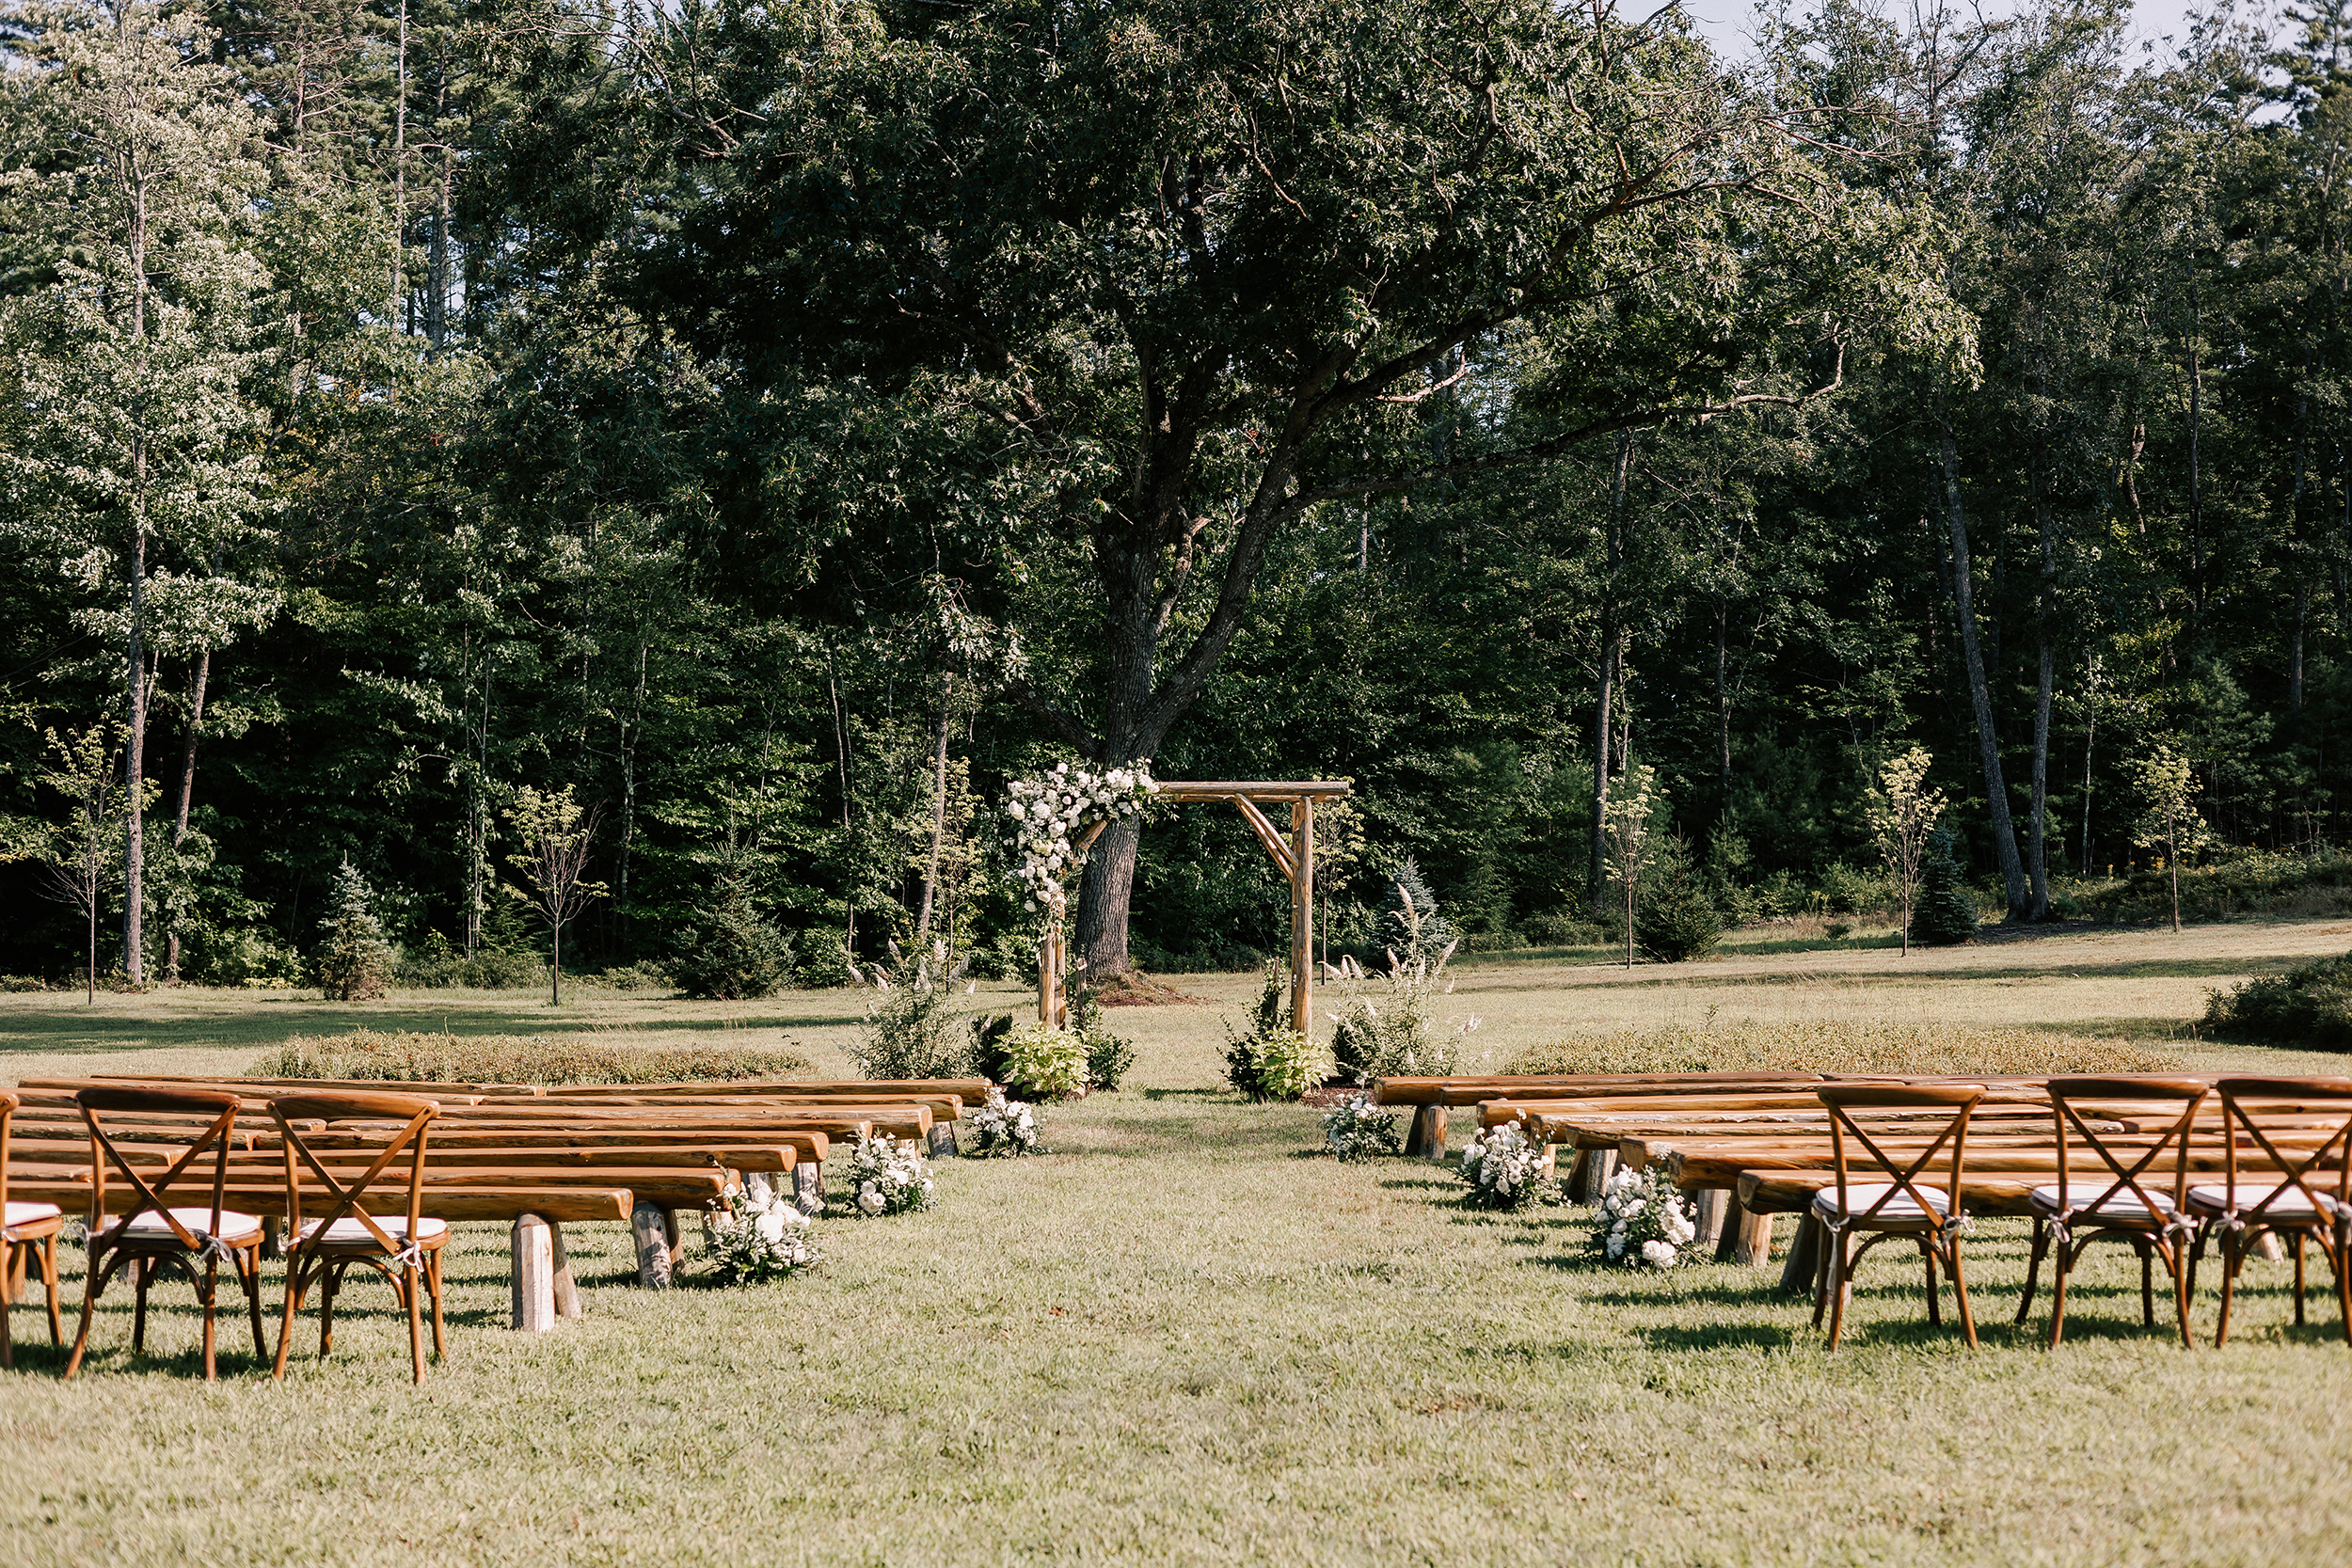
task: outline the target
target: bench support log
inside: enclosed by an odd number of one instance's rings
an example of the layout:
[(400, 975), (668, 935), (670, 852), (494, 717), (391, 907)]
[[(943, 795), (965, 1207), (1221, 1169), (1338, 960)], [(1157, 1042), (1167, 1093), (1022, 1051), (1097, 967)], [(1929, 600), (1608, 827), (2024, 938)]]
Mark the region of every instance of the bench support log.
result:
[(1417, 1108), (1407, 1139), (1406, 1155), (1441, 1162), (1446, 1158), (1447, 1124), (1447, 1108), (1440, 1104), (1428, 1104)]
[(641, 1286), (649, 1289), (668, 1289), (671, 1284), (671, 1259), (669, 1242), (665, 1233), (663, 1210), (649, 1202), (638, 1202), (632, 1210), (631, 1230)]
[(674, 1273), (683, 1267), (685, 1250), (683, 1236), (676, 1209), (666, 1207), (661, 1210), (662, 1233), (668, 1249), (670, 1264)]
[(558, 1318), (578, 1319), (583, 1315), (580, 1296), (561, 1226), (552, 1223), (548, 1226), (551, 1250), (553, 1307)]
[(1617, 1154), (1612, 1149), (1587, 1149), (1583, 1158), (1583, 1201), (1589, 1206), (1597, 1207), (1605, 1196), (1609, 1183), (1617, 1164)]
[(795, 1203), (803, 1212), (813, 1217), (822, 1214), (825, 1207), (821, 1162), (804, 1161), (796, 1164), (793, 1173)]
[(1694, 1246), (1704, 1247), (1720, 1243), (1727, 1213), (1731, 1206), (1732, 1196), (1726, 1189), (1702, 1189), (1694, 1196)]
[(934, 1122), (928, 1134), (930, 1157), (936, 1159), (953, 1157), (958, 1153), (955, 1124), (951, 1122)]
[(1799, 1220), (1788, 1248), (1779, 1285), (1782, 1293), (1810, 1294), (1814, 1288), (1826, 1236), (1826, 1229), (1815, 1212), (1808, 1210)]
[(1734, 1261), (1748, 1267), (1758, 1267), (1768, 1263), (1771, 1253), (1776, 1215), (1769, 1213), (1750, 1213), (1741, 1209), (1739, 1213), (1737, 1226), (1730, 1230), (1736, 1240)]
[(536, 1213), (517, 1215), (511, 1228), (511, 1326), (517, 1331), (537, 1332), (552, 1329), (556, 1323), (552, 1227)]

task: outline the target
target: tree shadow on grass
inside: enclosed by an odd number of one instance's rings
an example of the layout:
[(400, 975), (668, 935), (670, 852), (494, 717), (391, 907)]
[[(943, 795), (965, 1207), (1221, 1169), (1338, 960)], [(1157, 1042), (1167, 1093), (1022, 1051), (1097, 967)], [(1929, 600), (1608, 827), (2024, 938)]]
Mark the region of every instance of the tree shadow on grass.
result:
[(1645, 1349), (1663, 1352), (1709, 1351), (1740, 1348), (1771, 1351), (1789, 1351), (1798, 1339), (1793, 1329), (1781, 1324), (1713, 1323), (1689, 1326), (1666, 1325), (1636, 1328), (1635, 1334)]

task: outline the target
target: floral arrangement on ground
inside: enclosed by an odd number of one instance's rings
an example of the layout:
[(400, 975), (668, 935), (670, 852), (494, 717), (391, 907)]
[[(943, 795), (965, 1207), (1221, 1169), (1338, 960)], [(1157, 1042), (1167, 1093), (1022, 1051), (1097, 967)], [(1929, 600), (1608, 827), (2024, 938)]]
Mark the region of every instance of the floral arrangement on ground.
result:
[(1470, 1188), (1467, 1197), (1471, 1206), (1500, 1210), (1517, 1209), (1534, 1201), (1558, 1202), (1558, 1184), (1544, 1174), (1545, 1146), (1531, 1139), (1517, 1123), (1507, 1123), (1483, 1130), (1465, 1146), (1458, 1170)]
[(1611, 1262), (1630, 1267), (1670, 1268), (1682, 1260), (1682, 1252), (1695, 1239), (1696, 1229), (1686, 1204), (1669, 1179), (1654, 1167), (1637, 1171), (1620, 1167), (1610, 1180), (1602, 1197), (1599, 1219), (1590, 1241), (1590, 1250)]
[(854, 1205), (860, 1216), (873, 1217), (929, 1209), (933, 1202), (933, 1184), (926, 1160), (914, 1142), (898, 1140), (886, 1132), (859, 1139), (850, 1151), (848, 1175), (856, 1194)]
[(1322, 1120), (1327, 1146), (1337, 1158), (1344, 1162), (1401, 1151), (1397, 1114), (1375, 1105), (1370, 1094), (1360, 1092), (1328, 1110)]
[(739, 1193), (729, 1209), (716, 1209), (709, 1214), (706, 1231), (706, 1257), (725, 1285), (754, 1284), (787, 1276), (819, 1261), (809, 1220), (785, 1193), (771, 1190), (764, 1193)]
[(977, 1158), (1009, 1157), (1043, 1153), (1041, 1124), (1033, 1107), (1025, 1102), (1008, 1100), (1002, 1088), (991, 1085), (984, 1104), (966, 1117), (962, 1153)]

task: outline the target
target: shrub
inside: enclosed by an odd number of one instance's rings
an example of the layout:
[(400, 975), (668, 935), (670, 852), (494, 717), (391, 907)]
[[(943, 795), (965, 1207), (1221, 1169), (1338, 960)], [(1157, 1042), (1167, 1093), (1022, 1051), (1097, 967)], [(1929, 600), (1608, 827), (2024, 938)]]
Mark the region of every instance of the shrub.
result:
[(1088, 1087), (1088, 1053), (1085, 1039), (1073, 1030), (1053, 1028), (1035, 1021), (1011, 1029), (1001, 1039), (1004, 1062), (1002, 1083), (1034, 1101), (1049, 1103), (1083, 1095)]
[(637, 963), (612, 966), (592, 976), (596, 984), (614, 990), (630, 993), (675, 989), (675, 984), (662, 965), (642, 961)]
[(262, 1077), (570, 1085), (782, 1079), (806, 1073), (814, 1064), (794, 1051), (714, 1047), (628, 1047), (589, 1033), (542, 1037), (476, 1036), (362, 1029), (329, 1037), (292, 1037), (282, 1048), (251, 1063), (246, 1073)]
[(1136, 1062), (1136, 1051), (1132, 1042), (1111, 1032), (1103, 1021), (1104, 1008), (1091, 990), (1082, 991), (1071, 1011), (1071, 1026), (1085, 1043), (1089, 1088), (1107, 1092), (1116, 1091)]
[(1262, 991), (1247, 1033), (1229, 1028), (1228, 1080), (1235, 1089), (1253, 1101), (1299, 1100), (1320, 1080), (1326, 1059), (1306, 1037), (1282, 1022), (1289, 989), (1287, 969), (1272, 961), (1265, 966)]
[(1544, 946), (1579, 946), (1597, 945), (1604, 940), (1601, 927), (1583, 915), (1572, 911), (1564, 910), (1550, 913), (1533, 916), (1523, 923), (1526, 936), (1534, 944)]
[(467, 988), (484, 990), (533, 989), (547, 980), (547, 970), (534, 954), (522, 948), (485, 945), (461, 962), (458, 976), (459, 983)]
[(1829, 912), (1843, 914), (1859, 913), (1882, 908), (1892, 902), (1894, 892), (1890, 879), (1882, 873), (1851, 867), (1841, 862), (1833, 863), (1819, 873), (1817, 886)]
[(675, 931), (667, 964), (669, 975), (685, 996), (697, 999), (747, 1000), (771, 996), (792, 974), (792, 940), (760, 913), (754, 903), (749, 879), (739, 865), (723, 863), (712, 882), (709, 897), (692, 911)]
[[(954, 1011), (953, 974), (935, 970), (930, 959), (918, 959), (902, 983), (893, 984), (888, 969), (877, 964), (878, 1000), (868, 1008), (861, 1039), (849, 1048), (866, 1078), (885, 1080), (918, 1080), (956, 1076), (968, 1058), (967, 1042)], [(944, 949), (932, 957), (944, 960)]]
[[(1391, 1074), (1449, 1075), (1456, 1069), (1461, 1037), (1478, 1027), (1475, 1017), (1441, 1032), (1428, 1020), (1431, 999), (1452, 990), (1442, 974), (1456, 945), (1444, 927), (1422, 911), (1424, 902), (1435, 904), (1424, 884), (1417, 893), (1404, 879), (1415, 872), (1408, 860), (1398, 883), (1396, 907), (1390, 913), (1394, 943), (1386, 950), (1386, 972), (1371, 975), (1351, 958), (1343, 958), (1338, 972), (1348, 990), (1343, 1010), (1336, 1015), (1331, 1053), (1339, 1071), (1361, 1083)], [(1269, 1023), (1279, 1019), (1279, 994), (1270, 990), (1260, 1006), (1260, 1019)]]
[(421, 989), (443, 989), (464, 983), (465, 955), (459, 954), (438, 929), (428, 929), (423, 940), (404, 951), (395, 975), (402, 986)]
[(1650, 893), (1637, 910), (1634, 937), (1644, 954), (1660, 962), (1678, 962), (1704, 955), (1714, 947), (1722, 933), (1722, 921), (1717, 911), (1685, 875), (1678, 875)]
[(2315, 1050), (2352, 1051), (2352, 955), (2306, 963), (2281, 974), (2254, 977), (2229, 990), (2211, 993), (2203, 1022), (2217, 1033)]
[(339, 867), (328, 898), (328, 911), (320, 927), (325, 939), (312, 959), (313, 979), (326, 998), (347, 1002), (382, 997), (399, 963), (399, 954), (373, 911), (373, 893), (359, 872), (346, 861)]
[(1005, 1044), (1016, 1024), (1012, 1014), (977, 1014), (968, 1021), (969, 1039), (965, 1059), (965, 1070), (971, 1075), (1000, 1085), (1006, 1081), (1008, 1059)]
[(1912, 940), (1929, 945), (1948, 945), (1973, 941), (1979, 922), (1976, 897), (1965, 885), (1962, 871), (1953, 852), (1953, 838), (1949, 832), (1940, 830), (1932, 835), (1921, 864), (1920, 882), (1910, 932)]

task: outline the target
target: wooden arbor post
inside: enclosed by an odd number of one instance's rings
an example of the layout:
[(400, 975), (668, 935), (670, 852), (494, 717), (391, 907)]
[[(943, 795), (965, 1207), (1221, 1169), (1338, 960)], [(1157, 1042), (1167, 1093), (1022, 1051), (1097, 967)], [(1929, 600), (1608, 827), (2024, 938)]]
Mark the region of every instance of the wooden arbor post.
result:
[[(1351, 791), (1347, 781), (1161, 782), (1158, 796), (1175, 801), (1232, 800), (1239, 809), (1267, 852), (1290, 882), (1292, 894), (1292, 1026), (1302, 1034), (1311, 1034), (1313, 989), (1311, 937), (1313, 915), (1314, 815), (1316, 801), (1347, 798)], [(1286, 803), (1291, 807), (1288, 840), (1261, 807)]]

